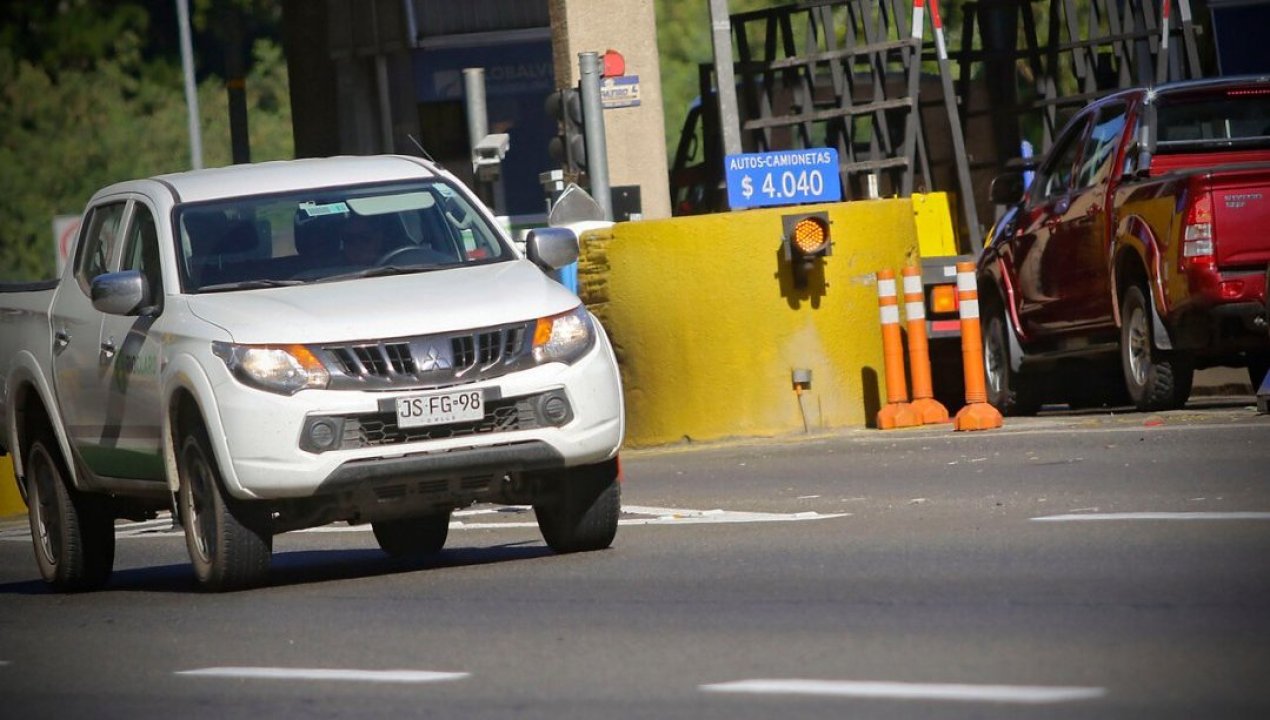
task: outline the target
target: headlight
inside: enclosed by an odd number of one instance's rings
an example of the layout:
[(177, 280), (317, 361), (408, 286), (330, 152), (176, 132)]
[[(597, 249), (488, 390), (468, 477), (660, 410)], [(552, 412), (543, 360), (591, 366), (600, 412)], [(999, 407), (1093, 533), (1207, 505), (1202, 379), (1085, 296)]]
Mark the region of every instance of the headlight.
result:
[(538, 319), (535, 330), (533, 344), (533, 356), (538, 363), (557, 362), (571, 363), (590, 349), (594, 342), (595, 336), (590, 317), (584, 306), (580, 305), (572, 311), (554, 316)]
[(213, 346), (213, 353), (222, 359), (233, 374), (244, 383), (263, 390), (290, 395), (304, 389), (324, 389), (329, 383), (329, 374), (320, 361), (304, 345), (284, 345), (276, 346), (254, 345), (236, 345), (217, 341)]

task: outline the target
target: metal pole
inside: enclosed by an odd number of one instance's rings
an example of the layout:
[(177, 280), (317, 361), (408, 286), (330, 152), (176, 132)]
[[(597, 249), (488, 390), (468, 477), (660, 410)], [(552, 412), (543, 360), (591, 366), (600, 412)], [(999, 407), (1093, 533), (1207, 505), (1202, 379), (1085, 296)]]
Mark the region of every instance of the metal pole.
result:
[(488, 133), (488, 125), (484, 75), (484, 68), (465, 68), (463, 72), (467, 127), (469, 139), (469, 148), (474, 173), (476, 169), (477, 160), (476, 146)]
[(203, 169), (203, 153), (201, 137), (199, 108), (194, 73), (189, 19), (188, 0), (176, 0), (182, 63), (184, 74), (184, 87), (186, 99), (190, 140), (191, 168), (196, 169)]
[(603, 211), (606, 220), (613, 220), (612, 199), (609, 178), (605, 129), (600, 91), (601, 62), (597, 52), (579, 52), (580, 83), (586, 142), (587, 172), (590, 182), (591, 194)]
[(725, 155), (734, 155), (742, 152), (731, 37), (731, 27), (727, 0), (709, 0), (712, 34), (714, 64), (717, 81), (717, 97), (719, 108), (719, 115)]
[(381, 52), (377, 52), (375, 59), (376, 81), (378, 102), (382, 152), (387, 153), (394, 152), (395, 146), (393, 129), (392, 104), (391, 100), (387, 57)]

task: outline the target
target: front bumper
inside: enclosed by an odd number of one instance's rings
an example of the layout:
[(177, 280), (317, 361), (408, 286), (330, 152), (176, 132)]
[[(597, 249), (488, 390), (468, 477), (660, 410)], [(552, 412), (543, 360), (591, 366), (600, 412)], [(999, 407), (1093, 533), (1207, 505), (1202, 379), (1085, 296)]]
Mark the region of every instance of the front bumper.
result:
[[(593, 349), (573, 364), (550, 363), (460, 387), (482, 390), (489, 397), (531, 402), (548, 394), (565, 396), (571, 415), (562, 425), (537, 422), (504, 423), (492, 420), (456, 431), (442, 427), (435, 432), (393, 433), (391, 427), (372, 433), (374, 442), (367, 442), (366, 417), (383, 424), (386, 409), (397, 397), (421, 391), (306, 390), (287, 397), (245, 387), (227, 373), (217, 373), (215, 392), (223, 435), (223, 475), (230, 494), (245, 499), (281, 499), (309, 497), (368, 483), (498, 474), (595, 463), (615, 456), (623, 438), (624, 423), (620, 381), (611, 348), (602, 332)], [(316, 418), (356, 418), (357, 431), (346, 432), (336, 448), (317, 453), (306, 440), (306, 429)]]

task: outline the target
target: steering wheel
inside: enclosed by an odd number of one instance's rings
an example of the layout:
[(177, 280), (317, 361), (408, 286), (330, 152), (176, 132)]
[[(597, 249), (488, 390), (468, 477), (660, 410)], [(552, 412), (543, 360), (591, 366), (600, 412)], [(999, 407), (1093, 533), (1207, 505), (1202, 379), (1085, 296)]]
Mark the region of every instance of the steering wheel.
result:
[(377, 260), (376, 265), (386, 265), (403, 262), (401, 258), (411, 255), (420, 256), (412, 261), (434, 264), (444, 261), (435, 250), (420, 246), (408, 245), (402, 247), (394, 248), (383, 255)]

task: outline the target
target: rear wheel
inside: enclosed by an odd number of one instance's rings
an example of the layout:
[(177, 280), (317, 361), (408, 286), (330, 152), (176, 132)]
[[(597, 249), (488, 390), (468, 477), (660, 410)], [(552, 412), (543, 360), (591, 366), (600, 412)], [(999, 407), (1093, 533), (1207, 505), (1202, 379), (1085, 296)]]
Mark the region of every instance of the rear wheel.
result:
[(77, 491), (68, 484), (68, 475), (58, 447), (49, 433), (45, 432), (35, 438), (27, 448), (25, 468), (29, 520), (37, 564), (43, 579), (59, 591), (79, 591), (95, 589), (104, 585), (112, 572), (115, 546), (114, 519), (103, 499)]
[(200, 422), (193, 421), (183, 434), (179, 460), (180, 482), (178, 502), (188, 550), (200, 588), (213, 591), (237, 590), (263, 584), (268, 577), (272, 548), (272, 533), (268, 508), (263, 503), (239, 501), (226, 493), (206, 433)]
[(1004, 414), (1016, 416), (1035, 415), (1041, 407), (1039, 395), (1033, 383), (1025, 376), (1011, 369), (1010, 352), (1006, 334), (1008, 330), (1003, 310), (990, 315), (983, 335), (985, 379), (988, 402)]
[(1189, 396), (1193, 380), (1194, 369), (1192, 361), (1184, 354), (1159, 350), (1154, 347), (1150, 306), (1141, 287), (1133, 284), (1126, 290), (1122, 305), (1121, 351), (1122, 367), (1126, 388), (1133, 403), (1140, 411), (1151, 411), (1173, 409), (1183, 406)]
[(558, 473), (559, 491), (550, 500), (535, 504), (534, 508), (540, 530), (547, 545), (556, 552), (563, 553), (598, 550), (609, 547), (615, 537), (620, 511), (620, 484), (618, 478), (618, 460), (614, 459), (596, 464), (565, 469)]
[(425, 558), (440, 551), (446, 542), (451, 515), (450, 511), (418, 517), (372, 523), (373, 533), (381, 549), (393, 557), (417, 560)]

